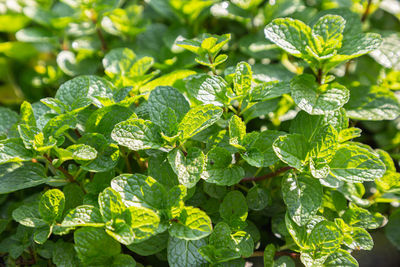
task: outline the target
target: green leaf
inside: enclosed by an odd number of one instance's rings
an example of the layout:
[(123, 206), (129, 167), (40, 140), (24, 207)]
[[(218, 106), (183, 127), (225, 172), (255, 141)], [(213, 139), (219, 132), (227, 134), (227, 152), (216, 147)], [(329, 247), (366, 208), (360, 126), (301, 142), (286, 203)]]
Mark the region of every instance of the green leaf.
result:
[(250, 91), (252, 83), (252, 72), (251, 68), (249, 64), (245, 62), (239, 62), (236, 66), (235, 74), (233, 82), (234, 82), (234, 91), (237, 96), (244, 96)]
[(243, 195), (240, 191), (230, 191), (225, 197), (223, 201), (220, 206), (219, 210), (221, 218), (229, 224), (233, 228), (241, 228), (246, 226), (245, 222), (248, 214), (248, 209), (245, 197)]
[[(111, 133), (117, 123), (119, 123), (128, 119), (132, 116), (133, 112), (132, 110), (126, 107), (117, 104), (98, 109), (91, 114), (86, 122), (85, 129), (85, 133), (101, 133), (107, 140), (111, 141)], [(119, 116), (115, 116), (116, 113)]]
[(68, 147), (67, 149), (71, 154), (72, 159), (76, 160), (77, 161), (87, 161), (94, 160), (97, 156), (97, 151), (92, 147), (87, 145), (81, 144), (76, 144)]
[(163, 250), (167, 247), (169, 235), (167, 231), (166, 232), (153, 236), (141, 242), (136, 244), (134, 243), (130, 245), (127, 246), (130, 250), (142, 256), (147, 256), (151, 255), (156, 254)]
[(18, 114), (10, 109), (4, 107), (0, 107), (0, 135), (5, 134), (6, 134), (11, 127), (19, 120), (19, 118)]
[(268, 167), (280, 161), (273, 149), (273, 144), (276, 139), (281, 136), (286, 134), (283, 132), (272, 130), (267, 130), (260, 132), (252, 132), (248, 134), (244, 137), (243, 145), (247, 151), (241, 152), (242, 158), (249, 164), (258, 168), (263, 167)]
[(207, 236), (211, 233), (212, 229), (211, 220), (207, 214), (203, 211), (197, 208), (191, 207), (184, 207), (183, 209), (177, 218), (177, 222), (173, 221), (171, 226), (169, 230), (170, 235), (180, 239), (191, 240), (196, 240), (201, 239)]
[(400, 247), (400, 227), (399, 229), (400, 221), (400, 210), (397, 210), (391, 214), (389, 218), (389, 221), (385, 228), (385, 234), (386, 236), (395, 247), (399, 249)]
[(285, 94), (289, 94), (290, 92), (290, 83), (285, 81), (268, 81), (270, 82), (265, 82), (255, 85), (252, 89), (250, 93), (250, 97), (251, 101), (263, 101), (279, 97)]
[(21, 123), (36, 127), (36, 121), (31, 104), (25, 101), (21, 104), (20, 110), (21, 116)]
[(375, 213), (373, 214), (367, 210), (359, 207), (354, 204), (351, 203), (349, 207), (342, 216), (343, 220), (348, 224), (355, 227), (360, 227), (368, 229), (375, 229), (380, 227), (384, 224), (386, 219), (379, 213)]
[(65, 242), (61, 239), (59, 239), (55, 244), (52, 257), (53, 263), (58, 267), (62, 267), (75, 266), (79, 264), (79, 260), (74, 249), (74, 245), (71, 243)]
[(386, 68), (391, 68), (396, 70), (400, 70), (400, 55), (396, 52), (398, 52), (397, 48), (400, 43), (400, 36), (398, 32), (382, 32), (383, 41), (381, 46), (375, 50), (370, 53), (370, 56), (374, 58), (377, 62)]
[(246, 197), (248, 208), (257, 211), (262, 210), (270, 204), (271, 198), (269, 190), (265, 188), (260, 188), (260, 187), (256, 185), (251, 188), (247, 193)]
[(308, 176), (298, 176), (286, 175), (282, 181), (282, 189), (283, 199), (287, 207), (288, 212), (292, 220), (300, 226), (305, 225), (316, 213), (322, 204), (323, 193), (321, 184), (320, 184), (319, 180), (312, 178)]
[(303, 110), (312, 115), (322, 115), (327, 113), (338, 109), (348, 102), (350, 95), (348, 90), (343, 86), (337, 83), (331, 83), (318, 86), (320, 85), (315, 81), (315, 77), (309, 74), (303, 74), (293, 78), (290, 84), (291, 90), (291, 94), (296, 104)]
[(172, 87), (168, 86), (159, 86), (150, 92), (148, 103), (148, 108), (151, 121), (159, 126), (168, 136), (172, 136), (176, 134), (177, 128), (177, 124), (183, 119), (184, 115), (188, 112), (190, 108), (189, 104), (183, 95), (176, 89)]
[(203, 257), (199, 254), (198, 249), (206, 245), (206, 241), (204, 239), (196, 240), (187, 240), (181, 239), (171, 236), (169, 237), (167, 252), (168, 256), (168, 262), (169, 266), (173, 267), (190, 266), (196, 267), (201, 266), (206, 263)]
[(161, 147), (163, 143), (163, 139), (161, 138), (160, 131), (159, 127), (150, 121), (148, 121), (141, 119), (130, 119), (117, 124), (111, 134), (112, 139), (116, 141), (120, 145), (125, 146), (134, 151), (138, 150), (147, 149), (157, 149)]
[(351, 88), (351, 96), (349, 102), (345, 106), (347, 113), (349, 117), (358, 120), (392, 120), (396, 118), (400, 115), (400, 105), (398, 100), (394, 94), (388, 89), (383, 87), (375, 86), (367, 87), (369, 86), (361, 86), (359, 87)]
[(167, 195), (165, 188), (152, 177), (139, 174), (125, 174), (118, 176), (111, 181), (111, 187), (120, 194), (124, 203), (127, 207), (140, 205), (151, 208), (161, 209), (165, 206), (165, 202)]
[(205, 169), (201, 175), (202, 179), (204, 179), (209, 183), (214, 183), (218, 185), (233, 185), (237, 183), (244, 178), (244, 171), (242, 167), (232, 164), (232, 157), (231, 153), (227, 150), (221, 147), (216, 147), (211, 149), (207, 155), (207, 161)]
[(40, 215), (38, 209), (38, 205), (35, 201), (33, 204), (23, 205), (13, 210), (12, 215), (13, 219), (23, 225), (28, 227), (32, 227), (39, 228), (44, 226), (48, 224), (40, 217)]
[(338, 60), (346, 60), (357, 57), (361, 56), (375, 50), (375, 49), (379, 48), (382, 42), (382, 39), (380, 35), (376, 33), (360, 33), (352, 36), (350, 38), (346, 38), (343, 42), (341, 49), (339, 49), (338, 53), (339, 54), (332, 59), (333, 61)]
[(274, 20), (265, 27), (264, 31), (266, 38), (274, 43), (287, 52), (295, 56), (299, 57), (303, 54), (305, 54), (305, 46), (311, 38), (311, 28), (309, 27), (301, 21), (290, 18), (279, 18)]
[(361, 134), (362, 130), (358, 128), (352, 127), (351, 128), (345, 129), (339, 132), (338, 141), (341, 142), (349, 141), (350, 140), (361, 136)]
[(103, 192), (99, 194), (98, 200), (101, 214), (105, 221), (114, 221), (114, 219), (120, 215), (126, 208), (123, 203), (122, 200), (121, 196), (115, 191), (112, 188), (108, 187)]
[(295, 267), (295, 263), (292, 258), (291, 258), (288, 256), (281, 256), (274, 262), (273, 267)]
[(319, 20), (313, 25), (312, 32), (314, 48), (316, 51), (319, 57), (333, 56), (337, 49), (342, 46), (343, 33), (346, 23), (345, 19), (340, 16), (336, 15), (326, 15), (319, 18)]
[(243, 140), (246, 134), (246, 126), (244, 122), (238, 116), (234, 115), (230, 118), (229, 125), (229, 137), (230, 137), (229, 141), (230, 145), (240, 149), (245, 149), (242, 145)]
[(43, 129), (43, 133), (44, 137), (46, 140), (50, 137), (58, 138), (59, 137), (66, 131), (70, 129), (75, 128), (77, 123), (76, 115), (69, 113), (65, 113), (67, 114), (62, 114), (54, 117), (47, 122)]
[(366, 146), (362, 146), (356, 143), (348, 143), (339, 145), (338, 150), (329, 164), (331, 172), (328, 177), (332, 177), (344, 181), (353, 183), (357, 182), (372, 181), (383, 176), (385, 172), (385, 166), (378, 156), (373, 150)]
[(204, 74), (196, 74), (185, 78), (186, 83), (186, 87), (190, 95), (197, 100), (205, 104), (211, 104), (222, 107), (226, 104), (229, 104), (230, 100), (228, 96), (228, 85), (226, 81), (222, 77), (214, 75), (212, 76)]
[(236, 231), (232, 236), (232, 237), (236, 244), (236, 249), (240, 254), (241, 256), (246, 258), (251, 256), (253, 254), (254, 250), (254, 242), (250, 234), (244, 231)]
[(95, 76), (80, 76), (68, 81), (61, 85), (56, 94), (54, 98), (58, 99), (66, 105), (68, 105), (81, 108), (83, 106), (77, 104), (83, 100), (81, 99), (90, 99), (91, 103), (100, 108), (108, 105), (113, 104), (113, 85), (108, 81), (102, 78)]
[(134, 235), (134, 243), (140, 243), (150, 238), (157, 233), (157, 229), (159, 228), (160, 218), (157, 213), (150, 209), (143, 207), (137, 207), (133, 206), (128, 208), (125, 212), (125, 214), (129, 214), (129, 219), (127, 223), (132, 228)]
[(307, 243), (312, 246), (314, 250), (316, 250), (329, 254), (333, 252), (339, 248), (343, 240), (343, 236), (340, 229), (336, 225), (335, 223), (326, 221), (322, 221), (317, 224), (312, 230), (309, 236)]
[(117, 165), (119, 158), (119, 149), (117, 145), (108, 143), (106, 138), (102, 135), (97, 133), (88, 133), (81, 137), (78, 141), (79, 143), (87, 145), (93, 148), (97, 151), (97, 156), (94, 160), (87, 162), (78, 162), (82, 164), (81, 167), (82, 169), (93, 172), (105, 172), (113, 169)]
[(47, 225), (40, 228), (36, 228), (34, 233), (34, 237), (33, 238), (36, 243), (40, 244), (44, 244), (48, 239), (51, 234), (52, 228), (51, 226)]
[(273, 244), (269, 244), (265, 247), (264, 252), (263, 259), (264, 267), (269, 267), (273, 266), (274, 262), (275, 252), (276, 254), (276, 249), (274, 245)]
[(69, 211), (65, 217), (61, 224), (62, 227), (74, 227), (83, 226), (102, 227), (104, 224), (102, 216), (99, 209), (93, 206), (89, 205), (83, 205), (75, 208)]
[(151, 68), (154, 63), (154, 59), (150, 57), (143, 57), (138, 59), (133, 51), (128, 48), (117, 48), (112, 50), (106, 54), (102, 61), (105, 71), (106, 75), (115, 81), (117, 86), (131, 86), (136, 84), (141, 84), (151, 79), (155, 75), (145, 73)]
[(328, 256), (328, 257), (324, 263), (324, 266), (331, 267), (335, 267), (339, 265), (345, 267), (358, 267), (359, 265), (356, 259), (352, 257), (350, 253), (345, 250), (341, 249), (338, 249), (338, 250)]
[(297, 134), (289, 134), (287, 135), (281, 136), (276, 139), (272, 146), (275, 153), (282, 161), (286, 163), (290, 166), (295, 168), (301, 171), (303, 167), (308, 156), (309, 146), (308, 142), (305, 140), (304, 136)]
[(215, 106), (210, 104), (205, 105), (200, 105), (190, 109), (186, 114), (181, 121), (178, 126), (178, 130), (182, 131), (182, 140), (188, 139), (193, 136), (215, 123), (221, 116), (223, 112), (221, 108)]
[(57, 189), (52, 189), (47, 191), (46, 191), (42, 196), (39, 203), (39, 212), (42, 219), (43, 219), (50, 224), (51, 224), (61, 219), (64, 210), (65, 202), (65, 198), (64, 193)]
[(200, 179), (202, 177), (200, 176), (204, 169), (205, 165), (205, 160), (206, 160), (205, 156), (201, 150), (195, 147), (188, 149), (186, 156), (184, 154), (181, 150), (175, 149), (168, 154), (168, 160), (173, 170), (178, 177), (179, 183), (189, 188), (193, 188)]
[(364, 229), (360, 227), (353, 227), (351, 232), (350, 234), (352, 241), (351, 243), (346, 243), (346, 245), (352, 249), (357, 250), (371, 250), (373, 247), (374, 243), (372, 238), (368, 232)]
[(102, 265), (106, 264), (112, 260), (112, 258), (121, 253), (121, 247), (119, 243), (105, 233), (103, 229), (97, 228), (87, 227), (82, 228), (74, 232), (75, 249), (77, 253), (80, 260), (84, 263), (88, 265)]
[(31, 151), (26, 149), (23, 142), (20, 138), (11, 138), (3, 141), (0, 141), (0, 164), (6, 163), (9, 162), (18, 162), (31, 160), (34, 156), (34, 155)]
[(119, 254), (113, 259), (112, 266), (115, 267), (123, 267), (127, 266), (134, 267), (136, 266), (136, 262), (132, 256), (131, 255), (123, 254)]
[(48, 180), (45, 174), (45, 168), (41, 164), (28, 162), (26, 163), (7, 163), (0, 166), (0, 194), (4, 194), (27, 188), (33, 187), (44, 183)]

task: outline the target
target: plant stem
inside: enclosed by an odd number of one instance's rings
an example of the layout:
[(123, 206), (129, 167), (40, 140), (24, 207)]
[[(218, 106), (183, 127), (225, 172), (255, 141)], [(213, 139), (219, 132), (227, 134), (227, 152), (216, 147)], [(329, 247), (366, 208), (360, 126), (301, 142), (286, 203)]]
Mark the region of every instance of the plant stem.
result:
[[(61, 166), (60, 166), (55, 169), (57, 169), (63, 173), (68, 179), (70, 182), (74, 182), (74, 177), (65, 169)], [(51, 157), (46, 154), (43, 155), (52, 167), (55, 168), (53, 164), (52, 165), (52, 161), (53, 161)]]
[(372, 0), (368, 0), (367, 6), (365, 11), (362, 16), (361, 21), (362, 22), (364, 22), (367, 18), (369, 14), (370, 10), (370, 7), (372, 3)]
[(100, 28), (96, 26), (96, 32), (99, 39), (101, 43), (101, 48), (103, 52), (106, 52), (107, 50), (107, 45), (103, 35)]
[(289, 170), (293, 169), (295, 168), (288, 166), (286, 166), (279, 169), (274, 172), (266, 174), (266, 175), (255, 177), (247, 177), (242, 179), (241, 182), (242, 182), (261, 181), (266, 179), (275, 177)]
[[(286, 251), (277, 251), (275, 254), (275, 256), (281, 256), (285, 255), (289, 256), (294, 259), (299, 257), (299, 253)], [(264, 256), (264, 252), (262, 251), (256, 251), (249, 257), (262, 257)]]
[[(208, 54), (208, 58), (211, 65), (213, 65), (214, 62), (213, 61), (212, 57), (209, 55)], [(216, 75), (217, 75), (216, 70), (214, 66), (209, 67), (211, 68), (213, 74)]]
[(322, 83), (323, 77), (323, 73), (321, 68), (319, 68), (317, 74), (317, 78), (316, 76), (318, 84), (321, 85)]

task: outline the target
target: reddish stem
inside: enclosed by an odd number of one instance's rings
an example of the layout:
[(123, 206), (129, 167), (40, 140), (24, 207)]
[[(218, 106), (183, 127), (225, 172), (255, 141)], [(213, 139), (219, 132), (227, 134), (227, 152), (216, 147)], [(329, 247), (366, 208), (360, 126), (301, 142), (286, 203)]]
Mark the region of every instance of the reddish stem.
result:
[(241, 182), (245, 182), (258, 181), (264, 180), (266, 179), (275, 177), (289, 170), (294, 169), (293, 167), (287, 166), (279, 169), (274, 172), (266, 174), (266, 175), (255, 177), (247, 177), (241, 180)]

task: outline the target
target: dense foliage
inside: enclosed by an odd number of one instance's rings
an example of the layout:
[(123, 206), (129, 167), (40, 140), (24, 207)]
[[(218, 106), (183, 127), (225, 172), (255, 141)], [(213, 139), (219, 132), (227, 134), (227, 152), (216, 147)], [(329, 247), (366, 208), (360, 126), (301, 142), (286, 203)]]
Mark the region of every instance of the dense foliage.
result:
[(242, 0), (220, 1), (196, 0), (84, 0), (8, 0), (0, 4), (0, 81), (0, 169), (0, 265), (15, 266), (242, 266), (256, 257), (262, 257), (265, 266), (292, 266), (300, 262), (306, 266), (359, 266), (351, 252), (371, 249), (375, 245), (369, 231), (384, 227), (389, 241), (400, 250), (400, 175), (397, 171), (400, 154), (400, 106), (396, 90), (400, 90), (400, 5), (398, 1), (336, 0)]

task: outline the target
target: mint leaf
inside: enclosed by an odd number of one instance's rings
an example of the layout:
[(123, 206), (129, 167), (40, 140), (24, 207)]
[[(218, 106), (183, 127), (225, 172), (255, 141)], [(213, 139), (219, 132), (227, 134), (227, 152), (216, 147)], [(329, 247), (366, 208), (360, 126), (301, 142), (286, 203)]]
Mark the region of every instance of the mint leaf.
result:
[(279, 159), (286, 163), (290, 166), (295, 168), (299, 170), (303, 170), (303, 167), (308, 155), (309, 145), (303, 136), (298, 134), (289, 134), (282, 136), (278, 137), (273, 144), (273, 149)]
[(274, 262), (274, 260), (276, 249), (274, 245), (272, 244), (268, 244), (265, 248), (264, 250), (264, 254), (263, 259), (264, 267), (271, 266), (273, 266)]
[(240, 149), (244, 149), (242, 145), (241, 145), (246, 134), (246, 127), (245, 123), (237, 116), (235, 115), (233, 116), (232, 116), (229, 122), (229, 137), (230, 137), (229, 141), (230, 145)]
[(207, 214), (203, 211), (197, 208), (191, 207), (184, 207), (177, 218), (177, 222), (173, 221), (171, 226), (169, 230), (170, 235), (180, 239), (191, 240), (196, 240), (201, 239), (210, 234), (212, 230), (211, 220)]
[(385, 234), (392, 244), (398, 248), (400, 247), (400, 230), (398, 226), (400, 221), (400, 211), (398, 210), (391, 214), (390, 218), (389, 216), (389, 221), (386, 227), (385, 228)]
[(119, 254), (120, 254), (121, 248), (120, 244), (112, 238), (105, 233), (103, 229), (89, 227), (81, 228), (74, 232), (75, 249), (79, 258), (83, 263), (88, 264), (100, 265), (112, 261), (112, 258)]
[(214, 183), (218, 185), (233, 185), (237, 183), (244, 178), (244, 171), (242, 167), (232, 164), (232, 157), (231, 153), (227, 150), (221, 147), (216, 147), (211, 149), (207, 155), (207, 161), (206, 166), (202, 174), (201, 173), (201, 178), (205, 180), (209, 183)]
[(166, 192), (165, 188), (154, 179), (154, 178), (140, 174), (126, 174), (115, 177), (111, 182), (111, 186), (114, 190), (120, 194), (124, 203), (128, 207), (141, 205), (145, 207), (153, 208), (157, 209), (161, 209), (165, 206)]
[(376, 154), (368, 147), (360, 145), (356, 143), (347, 143), (340, 145), (329, 165), (331, 171), (329, 176), (340, 180), (355, 183), (355, 182), (372, 181), (383, 176), (385, 172), (385, 166)]
[(116, 141), (120, 145), (125, 146), (132, 150), (153, 149), (157, 149), (161, 147), (163, 143), (160, 133), (159, 127), (150, 121), (148, 121), (141, 119), (129, 119), (129, 120), (118, 123), (113, 130), (111, 134), (112, 139)]
[(23, 141), (19, 138), (11, 138), (3, 141), (0, 141), (0, 164), (6, 163), (9, 162), (18, 162), (31, 160), (34, 156), (34, 154), (30, 151), (25, 148)]
[(29, 227), (34, 227), (38, 228), (47, 225), (47, 224), (41, 217), (38, 210), (38, 205), (35, 201), (35, 203), (26, 205), (23, 205), (15, 209), (12, 213), (12, 215), (13, 219), (22, 225)]
[(179, 183), (189, 188), (194, 187), (201, 177), (201, 173), (204, 171), (206, 157), (200, 149), (196, 148), (190, 148), (188, 151), (186, 157), (181, 150), (175, 149), (168, 154), (168, 160), (173, 170), (178, 177)]
[[(172, 136), (176, 134), (177, 128), (177, 124), (183, 119), (184, 115), (188, 112), (190, 108), (189, 104), (183, 95), (176, 89), (172, 87), (166, 86), (160, 86), (152, 90), (149, 96), (148, 102), (148, 106), (150, 118), (152, 122), (160, 126), (160, 127), (168, 136)], [(171, 119), (165, 116), (172, 116)]]
[(126, 209), (119, 194), (111, 188), (106, 188), (103, 192), (99, 194), (98, 200), (100, 209), (100, 212), (106, 222), (108, 221), (112, 221), (121, 214)]
[(254, 210), (258, 211), (263, 209), (270, 204), (271, 199), (270, 192), (265, 188), (261, 188), (257, 185), (251, 188), (247, 193), (246, 197), (247, 203), (248, 208)]
[(113, 85), (108, 81), (102, 78), (95, 76), (79, 76), (61, 85), (56, 94), (55, 98), (59, 100), (66, 105), (74, 106), (75, 109), (80, 108), (87, 106), (86, 101), (84, 105), (78, 104), (85, 98), (90, 100), (96, 107), (101, 107), (109, 105), (113, 103)]
[(241, 96), (245, 95), (250, 91), (252, 84), (252, 72), (251, 68), (249, 64), (245, 62), (239, 62), (236, 66), (234, 80), (234, 91), (237, 96)]
[(312, 30), (314, 48), (316, 51), (319, 57), (333, 56), (335, 50), (342, 46), (343, 33), (346, 23), (345, 19), (340, 16), (334, 15), (326, 15), (319, 18), (317, 22), (313, 25)]
[(218, 121), (222, 114), (222, 109), (209, 104), (205, 105), (200, 105), (193, 108), (188, 111), (181, 121), (178, 126), (178, 130), (182, 132), (182, 139), (184, 140), (189, 138), (195, 135), (213, 124)]
[(329, 255), (324, 263), (325, 266), (327, 266), (331, 267), (340, 265), (346, 267), (358, 267), (359, 265), (356, 259), (352, 257), (350, 253), (345, 250), (341, 249), (339, 249), (333, 253)]
[(125, 212), (127, 219), (127, 224), (131, 228), (134, 235), (134, 242), (139, 243), (144, 241), (148, 239), (157, 233), (157, 229), (159, 228), (160, 218), (157, 213), (150, 209), (143, 207), (135, 207), (133, 206), (128, 208)]
[(104, 225), (102, 216), (99, 209), (93, 206), (89, 205), (83, 205), (75, 208), (68, 212), (61, 224), (62, 227), (71, 227), (86, 226), (101, 227)]
[(249, 165), (257, 167), (268, 167), (274, 164), (280, 160), (275, 153), (273, 148), (273, 144), (276, 139), (281, 136), (286, 134), (283, 132), (271, 130), (267, 130), (260, 133), (258, 132), (252, 132), (248, 134), (244, 137), (243, 145), (247, 151), (241, 152), (242, 157)]
[(278, 45), (278, 46), (294, 56), (301, 57), (301, 55), (305, 53), (305, 46), (311, 38), (311, 29), (307, 25), (300, 21), (290, 18), (280, 18), (274, 20), (265, 27), (264, 31), (265, 35), (269, 40)]
[(47, 181), (47, 177), (45, 175), (45, 170), (42, 165), (28, 162), (26, 163), (7, 163), (0, 166), (0, 194), (4, 194), (16, 191), (27, 188), (33, 187), (44, 183)]
[(342, 234), (339, 228), (332, 222), (322, 221), (315, 225), (310, 234), (308, 239), (308, 243), (315, 249), (325, 253), (329, 254), (339, 248), (343, 238)]
[(312, 115), (322, 115), (328, 112), (333, 111), (338, 109), (348, 102), (349, 98), (349, 91), (343, 86), (337, 83), (332, 83), (319, 86), (316, 82), (314, 76), (307, 74), (303, 74), (292, 79), (290, 84), (291, 90), (291, 94), (298, 107)]
[(359, 120), (392, 120), (396, 118), (400, 115), (400, 106), (399, 102), (395, 96), (391, 91), (386, 88), (378, 86), (373, 86), (369, 87), (365, 86), (359, 86), (361, 87), (351, 88), (351, 96), (349, 102), (345, 106), (347, 113), (351, 118)]
[(4, 107), (0, 107), (0, 135), (5, 134), (6, 134), (11, 127), (19, 120), (19, 118), (18, 114), (10, 109)]
[[(111, 134), (116, 124), (129, 119), (133, 115), (133, 111), (126, 107), (122, 106), (118, 104), (113, 105), (101, 108), (91, 113), (85, 124), (85, 132), (90, 133), (101, 133), (109, 141), (111, 141)], [(116, 113), (119, 116), (115, 116)]]
[(167, 231), (163, 233), (159, 234), (151, 237), (141, 242), (136, 244), (134, 243), (130, 245), (127, 246), (130, 250), (142, 256), (147, 256), (152, 255), (158, 253), (163, 250), (167, 247), (169, 235)]
[(207, 244), (204, 239), (196, 240), (189, 240), (179, 239), (175, 237), (170, 236), (168, 243), (167, 252), (168, 262), (169, 266), (173, 267), (188, 266), (201, 266), (206, 263), (203, 257), (199, 254), (198, 249)]
[(228, 84), (224, 79), (219, 76), (212, 76), (204, 74), (196, 74), (185, 78), (186, 83), (186, 87), (190, 95), (197, 100), (205, 104), (211, 104), (222, 107), (230, 102), (228, 95)]
[(39, 203), (39, 208), (38, 208), (40, 216), (46, 221), (50, 224), (51, 224), (60, 219), (63, 213), (65, 204), (65, 197), (63, 193), (59, 190), (57, 189), (52, 189), (47, 191), (42, 195), (42, 196)]
[(307, 176), (300, 176), (286, 175), (282, 181), (282, 189), (283, 199), (287, 207), (290, 218), (300, 226), (305, 225), (316, 213), (322, 204), (323, 194), (322, 187), (318, 180)]
[(225, 197), (223, 201), (220, 206), (219, 210), (221, 218), (229, 224), (233, 228), (241, 228), (247, 225), (245, 223), (248, 213), (248, 208), (246, 203), (246, 199), (240, 191), (230, 191)]

